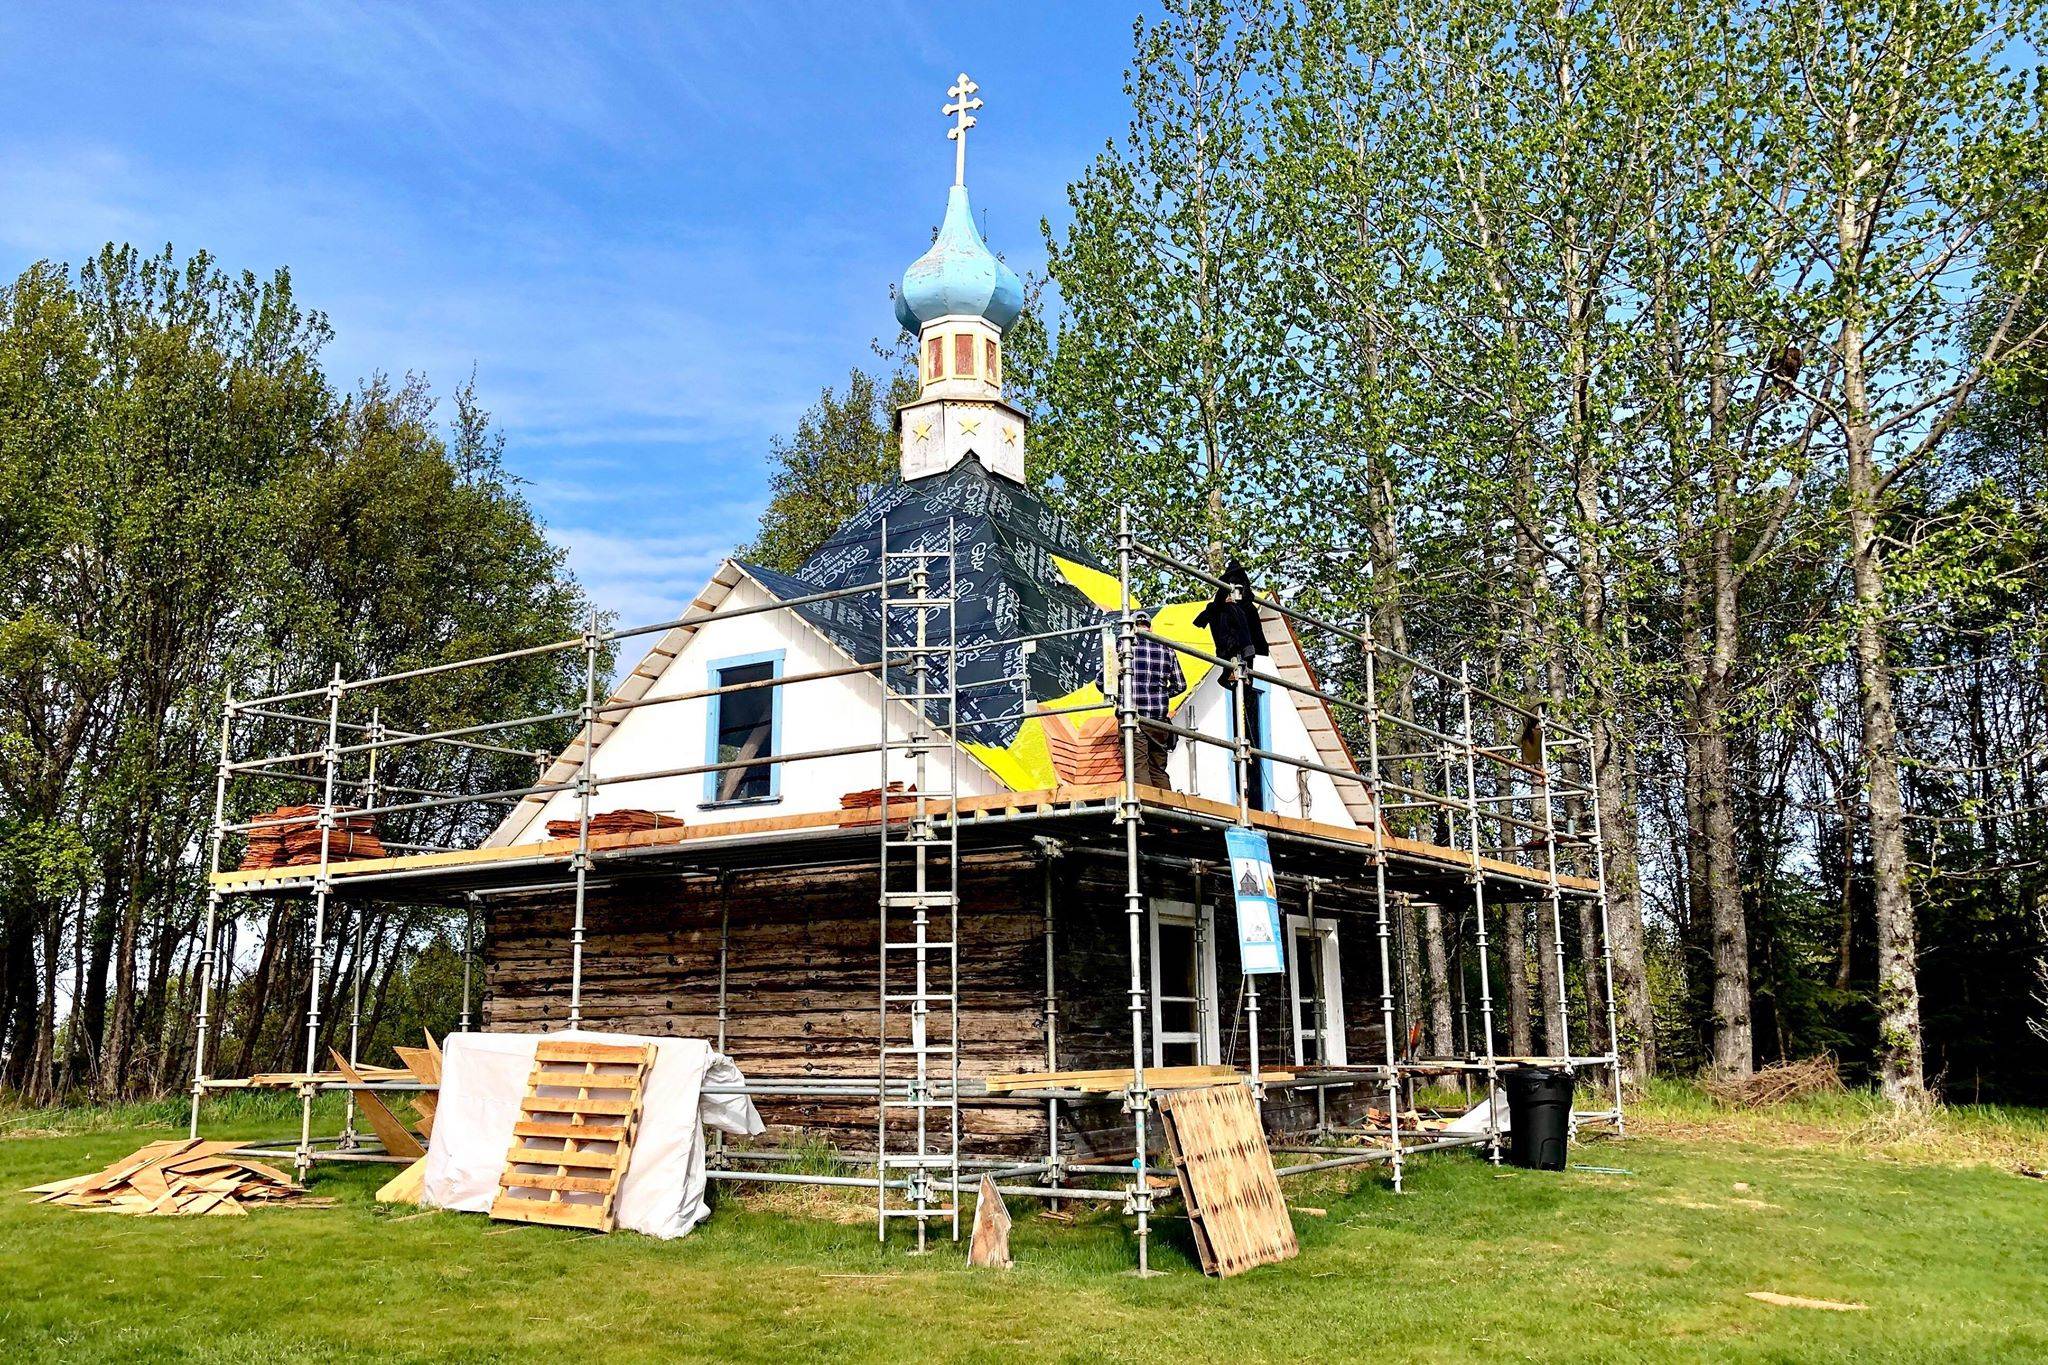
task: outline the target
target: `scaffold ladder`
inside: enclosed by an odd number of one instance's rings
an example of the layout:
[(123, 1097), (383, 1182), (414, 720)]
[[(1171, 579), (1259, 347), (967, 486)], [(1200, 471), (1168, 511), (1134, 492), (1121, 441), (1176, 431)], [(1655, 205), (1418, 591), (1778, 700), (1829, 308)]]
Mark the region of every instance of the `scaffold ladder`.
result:
[[(879, 896), (879, 1075), (876, 1164), (878, 1238), (886, 1240), (891, 1218), (911, 1219), (920, 1252), (926, 1248), (931, 1220), (946, 1219), (953, 1241), (960, 1238), (958, 944), (959, 936), (958, 829), (952, 805), (958, 791), (954, 525), (948, 520), (943, 547), (926, 544), (934, 527), (917, 527), (914, 546), (892, 550), (886, 519), (882, 528), (880, 675), (882, 685)], [(909, 789), (891, 802), (890, 782), (906, 769)]]

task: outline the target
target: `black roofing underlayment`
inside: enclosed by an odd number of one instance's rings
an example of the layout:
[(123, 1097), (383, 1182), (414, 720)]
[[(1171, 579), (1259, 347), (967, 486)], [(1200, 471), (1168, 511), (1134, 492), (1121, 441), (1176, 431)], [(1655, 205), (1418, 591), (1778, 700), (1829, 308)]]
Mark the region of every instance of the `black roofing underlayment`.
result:
[[(1030, 491), (990, 474), (972, 457), (941, 474), (889, 485), (837, 530), (793, 575), (746, 563), (742, 567), (782, 600), (880, 580), (883, 526), (890, 551), (944, 550), (950, 525), (959, 581), (954, 620), (958, 646), (959, 734), (966, 741), (1002, 747), (1014, 739), (1024, 715), (1024, 689), (1015, 681), (1028, 657), (1029, 698), (1040, 701), (1057, 698), (1101, 677), (1101, 639), (1093, 632), (1040, 641), (1027, 657), (1015, 638), (1100, 623), (1105, 615), (1058, 570), (1053, 555), (1109, 573), (1099, 558), (1081, 546), (1073, 526)], [(879, 660), (880, 595), (871, 592), (793, 608), (859, 663)], [(912, 643), (914, 613), (891, 607), (892, 650)], [(890, 678), (898, 692), (943, 690), (942, 674), (934, 673), (931, 685), (916, 690), (907, 676)], [(932, 594), (946, 595), (946, 562), (931, 562)], [(926, 628), (942, 636), (947, 626), (943, 612), (928, 616)], [(907, 577), (911, 562), (897, 559), (890, 564), (890, 577)], [(926, 705), (935, 724), (945, 721), (943, 702)], [(892, 598), (909, 595), (908, 586), (891, 589)]]

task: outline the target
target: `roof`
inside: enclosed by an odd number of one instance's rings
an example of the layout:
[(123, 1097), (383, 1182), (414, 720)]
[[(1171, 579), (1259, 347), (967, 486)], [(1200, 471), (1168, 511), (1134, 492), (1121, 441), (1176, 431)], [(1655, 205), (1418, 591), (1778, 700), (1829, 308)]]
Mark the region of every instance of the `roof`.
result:
[[(664, 632), (606, 699), (608, 703), (641, 701), (700, 626), (678, 625)], [(605, 711), (593, 725), (579, 731), (546, 768), (537, 785), (552, 787), (573, 781), (581, 768), (587, 751), (595, 751), (632, 711)], [(497, 847), (516, 841), (545, 808), (552, 793), (543, 791), (522, 798), (484, 841), (483, 847)], [(701, 617), (715, 611), (741, 579), (736, 565), (727, 560), (691, 602), (682, 619)]]
[[(1016, 679), (1028, 676), (1030, 700), (1063, 697), (1101, 678), (1102, 642), (1092, 631), (1038, 641), (1027, 654), (1018, 638), (1101, 624), (1104, 610), (1079, 585), (1107, 570), (1081, 543), (1074, 526), (1033, 492), (989, 473), (977, 459), (968, 459), (935, 476), (891, 484), (846, 522), (795, 573), (780, 573), (752, 563), (742, 567), (784, 600), (880, 581), (883, 529), (891, 552), (946, 549), (949, 535), (957, 579), (953, 625), (958, 642), (959, 729), (964, 740), (1001, 747), (1017, 738), (1027, 698)], [(793, 610), (860, 663), (880, 659), (880, 599), (871, 593), (797, 606)], [(911, 613), (892, 613), (892, 647), (910, 644)], [(934, 561), (932, 592), (945, 595), (943, 561)], [(907, 571), (906, 563), (892, 560), (891, 577)]]
[[(740, 583), (750, 578), (771, 596), (788, 602), (880, 580), (883, 530), (891, 552), (952, 547), (958, 579), (955, 601), (961, 748), (1012, 791), (1034, 791), (1077, 780), (1121, 779), (1121, 755), (1109, 741), (1111, 708), (1101, 689), (1104, 641), (1096, 630), (1121, 603), (1119, 580), (1082, 542), (1077, 528), (1030, 490), (995, 475), (971, 457), (943, 473), (884, 487), (792, 574), (728, 559), (691, 604), (685, 619), (705, 618), (667, 630), (613, 691), (609, 701), (640, 701)], [(793, 605), (789, 612), (855, 663), (873, 663), (880, 658), (880, 601), (872, 592)], [(1325, 701), (1290, 691), (1324, 765), (1357, 772)], [(1274, 675), (1315, 687), (1314, 674), (1285, 620), (1269, 610), (1264, 613)], [(1202, 601), (1161, 605), (1153, 614), (1153, 631), (1207, 652), (1215, 647), (1207, 631), (1192, 624)], [(547, 769), (543, 786), (572, 782), (587, 751), (602, 745), (617, 726), (607, 719), (572, 741)], [(518, 839), (546, 803), (544, 794), (524, 799), (485, 843), (495, 847)], [(1360, 826), (1371, 822), (1371, 803), (1355, 783), (1337, 783), (1345, 804)], [(1210, 664), (1190, 656), (1183, 659), (1188, 688), (1173, 700), (1176, 708), (1210, 674)], [(908, 643), (908, 613), (891, 624), (897, 645)], [(942, 690), (891, 678), (898, 692)], [(944, 571), (934, 568), (933, 592), (945, 595)], [(1027, 653), (1020, 638), (1068, 632), (1037, 641)], [(1043, 717), (1039, 709), (1073, 714)]]

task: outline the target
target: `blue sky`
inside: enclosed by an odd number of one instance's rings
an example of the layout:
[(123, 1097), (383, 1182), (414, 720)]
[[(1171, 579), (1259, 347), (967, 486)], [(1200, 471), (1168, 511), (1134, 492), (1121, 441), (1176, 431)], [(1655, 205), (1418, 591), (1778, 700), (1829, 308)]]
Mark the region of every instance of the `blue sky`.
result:
[(971, 71), (988, 103), (970, 140), (969, 184), (993, 245), (1023, 272), (1043, 266), (1039, 218), (1063, 219), (1065, 185), (1126, 121), (1121, 85), (1137, 0), (1051, 5), (778, 4), (388, 5), (272, 0), (261, 4), (0, 6), (0, 262), (7, 278), (40, 257), (75, 263), (108, 239), (213, 251), (231, 269), (290, 267), (301, 302), (328, 312), (336, 329), (329, 370), (344, 384), (375, 371), (424, 373), (443, 394), (476, 368), (480, 394), (508, 434), (508, 459), (599, 603), (630, 621), (658, 619), (689, 598), (721, 555), (750, 534), (765, 495), (767, 442), (894, 327), (887, 288), (930, 239), (953, 168), (939, 107), (955, 71)]

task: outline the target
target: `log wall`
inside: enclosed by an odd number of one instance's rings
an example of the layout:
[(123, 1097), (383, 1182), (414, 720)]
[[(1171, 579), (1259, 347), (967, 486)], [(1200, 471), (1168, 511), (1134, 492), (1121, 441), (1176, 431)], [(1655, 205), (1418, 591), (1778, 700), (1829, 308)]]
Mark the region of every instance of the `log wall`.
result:
[[(1132, 1065), (1129, 936), (1122, 860), (1078, 855), (1055, 863), (1059, 1013), (1056, 1032), (1060, 1068), (1126, 1068)], [(1363, 898), (1324, 891), (1317, 896), (1318, 919), (1337, 922), (1347, 1051), (1353, 1064), (1384, 1061), (1376, 921)], [(1213, 906), (1221, 1061), (1248, 1070), (1250, 1053), (1238, 960), (1236, 917), (1228, 889), (1213, 870), (1199, 882), (1190, 870), (1148, 867), (1140, 879), (1149, 896)], [(1132, 1154), (1132, 1124), (1117, 1105), (1077, 1108), (1063, 1124), (1062, 1144), (1085, 1155), (1126, 1159)], [(1263, 1071), (1293, 1069), (1289, 986), (1285, 973), (1260, 977), (1260, 1058)], [(1278, 1133), (1313, 1127), (1317, 1113), (1314, 1092), (1272, 1090), (1266, 1108), (1267, 1128)], [(1327, 1092), (1331, 1123), (1362, 1123), (1367, 1104), (1385, 1107), (1382, 1093), (1364, 1087)], [(1281, 913), (1306, 913), (1298, 887), (1281, 885)], [(1150, 953), (1149, 933), (1141, 950)], [(1146, 1061), (1152, 1060), (1148, 1033)]]
[[(750, 1077), (874, 1077), (878, 1036), (875, 867), (866, 863), (731, 875), (649, 877), (589, 888), (586, 910), (583, 1018), (589, 1028), (716, 1040), (721, 914), (728, 925), (726, 1051)], [(1044, 911), (1050, 877), (1059, 999), (1057, 1064), (1062, 1068), (1128, 1067), (1131, 1063), (1128, 944), (1121, 861), (1070, 854), (1047, 864), (1031, 853), (1010, 852), (970, 857), (962, 873), (960, 1018), (963, 1077), (1041, 1069), (1046, 1065)], [(492, 900), (485, 915), (483, 1019), (491, 1031), (541, 1031), (567, 1022), (571, 899), (565, 890)], [(1350, 1057), (1360, 1062), (1380, 1060), (1377, 948), (1370, 921), (1325, 895), (1318, 911), (1339, 918)], [(776, 1138), (815, 1137), (847, 1150), (873, 1150), (874, 1103), (763, 1097), (756, 1102)], [(962, 1106), (964, 1150), (1037, 1153), (1044, 1151), (1046, 1111), (1042, 1100)], [(1130, 1119), (1113, 1103), (1063, 1107), (1062, 1148), (1075, 1156), (1130, 1154)], [(1216, 912), (1217, 978), (1226, 1061), (1246, 1065), (1233, 913), (1226, 897)], [(1261, 1058), (1268, 1070), (1292, 1063), (1285, 975), (1262, 978)], [(1313, 1096), (1275, 1092), (1268, 1111), (1282, 1128), (1313, 1122)], [(1147, 871), (1147, 890), (1160, 897), (1193, 900), (1192, 874), (1158, 869)], [(1369, 1096), (1332, 1091), (1334, 1118), (1356, 1117)], [(896, 1006), (891, 1021), (900, 1030), (908, 1010)]]
[[(874, 1077), (877, 1072), (877, 874), (870, 864), (735, 874), (726, 887), (709, 877), (646, 879), (588, 891), (582, 1019), (592, 1029), (716, 1039), (721, 911), (728, 916), (726, 1053), (753, 1077)], [(1039, 867), (1035, 859), (1007, 855), (969, 862), (962, 879), (960, 1023), (964, 1076), (1042, 1066), (1043, 949)], [(568, 1010), (568, 950), (572, 904), (566, 892), (496, 902), (487, 915), (484, 1018), (492, 1030), (533, 1031), (563, 1026)], [(763, 1097), (757, 1104), (773, 1129), (800, 1128), (844, 1148), (873, 1150), (875, 1105)], [(1009, 1146), (1044, 1127), (1041, 1113), (1020, 1106), (962, 1113), (973, 1145)], [(891, 1024), (902, 1029), (908, 1007), (895, 1007)], [(907, 983), (908, 954), (891, 967)]]

